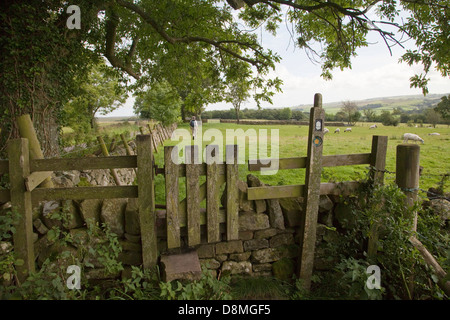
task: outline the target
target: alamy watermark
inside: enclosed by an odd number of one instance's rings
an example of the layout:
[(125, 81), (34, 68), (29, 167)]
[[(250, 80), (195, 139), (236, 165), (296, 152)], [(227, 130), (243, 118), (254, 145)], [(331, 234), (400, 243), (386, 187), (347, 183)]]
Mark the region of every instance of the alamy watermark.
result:
[(379, 266), (375, 265), (371, 265), (366, 269), (366, 273), (370, 275), (366, 281), (366, 285), (368, 289), (373, 290), (371, 289), (376, 289), (380, 290), (381, 288), (381, 271)]
[[(266, 175), (276, 174), (279, 168), (279, 129), (259, 129), (258, 132), (254, 129), (226, 129), (225, 136), (219, 129), (210, 128), (203, 132), (201, 124), (196, 131), (194, 137), (191, 136), (191, 132), (186, 129), (177, 129), (172, 132), (171, 141), (178, 141), (176, 148), (172, 151), (171, 158), (174, 163), (178, 164), (183, 162), (187, 163), (191, 162), (191, 157), (186, 157), (186, 146), (198, 146), (192, 150), (197, 153), (192, 158), (195, 164), (208, 163), (223, 164), (224, 145), (238, 145), (237, 160), (238, 164), (246, 164), (246, 151), (248, 146), (248, 158), (250, 163), (258, 161), (260, 163), (267, 166), (261, 168), (261, 174)], [(216, 144), (217, 148), (202, 148), (205, 141), (211, 146)], [(232, 159), (224, 159), (227, 164), (235, 157), (229, 157)]]
[(70, 5), (67, 9), (66, 13), (71, 14), (67, 20), (66, 25), (68, 29), (81, 29), (81, 10), (79, 6), (75, 5)]

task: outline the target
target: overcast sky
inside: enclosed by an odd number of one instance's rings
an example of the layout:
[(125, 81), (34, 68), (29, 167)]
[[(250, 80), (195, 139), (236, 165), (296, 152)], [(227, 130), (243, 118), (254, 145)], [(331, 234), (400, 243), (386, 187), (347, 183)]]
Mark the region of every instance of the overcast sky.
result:
[[(410, 67), (405, 63), (399, 63), (400, 56), (404, 53), (404, 49), (397, 47), (392, 48), (392, 56), (380, 36), (372, 34), (369, 39), (373, 44), (366, 48), (360, 48), (357, 52), (359, 56), (352, 58), (352, 69), (342, 71), (338, 70), (333, 70), (333, 80), (326, 81), (321, 78), (321, 66), (310, 61), (304, 51), (294, 47), (289, 33), (283, 23), (279, 29), (276, 37), (259, 30), (259, 36), (263, 46), (277, 52), (282, 58), (281, 62), (277, 64), (276, 69), (270, 76), (277, 76), (283, 80), (282, 92), (273, 97), (273, 105), (267, 104), (262, 104), (263, 107), (290, 107), (302, 104), (313, 104), (314, 93), (321, 93), (323, 97), (323, 103), (403, 95), (422, 94), (422, 89), (410, 88), (409, 78), (422, 70), (421, 66)], [(433, 70), (429, 74), (430, 79), (429, 88), (429, 94), (443, 94), (450, 93), (450, 78), (444, 78), (437, 72)], [(106, 116), (133, 116), (133, 99), (129, 99), (126, 104)], [(223, 109), (230, 109), (233, 105), (225, 103), (207, 105), (206, 110)], [(257, 106), (254, 101), (248, 101), (241, 108), (253, 108)], [(407, 43), (405, 45), (411, 47), (413, 43)]]

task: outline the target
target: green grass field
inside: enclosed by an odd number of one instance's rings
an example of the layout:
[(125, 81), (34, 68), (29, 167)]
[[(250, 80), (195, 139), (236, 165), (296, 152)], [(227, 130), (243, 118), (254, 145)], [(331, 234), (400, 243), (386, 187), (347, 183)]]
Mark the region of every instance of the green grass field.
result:
[[(369, 129), (370, 123), (359, 123), (352, 128), (352, 133), (344, 133), (341, 127), (341, 134), (333, 134), (335, 127), (329, 127), (330, 133), (325, 134), (323, 154), (328, 155), (363, 153), (369, 153), (371, 149), (372, 135), (379, 135), (388, 136), (388, 149), (386, 163), (386, 169), (395, 173), (396, 146), (401, 143), (403, 134), (407, 132), (418, 134), (426, 141), (421, 145), (420, 163), (423, 168), (422, 175), (420, 179), (420, 189), (426, 189), (436, 186), (441, 179), (443, 174), (450, 172), (450, 129), (446, 126), (439, 126), (435, 128), (422, 127), (418, 128), (408, 127), (404, 125), (396, 127), (386, 127), (378, 123), (378, 129)], [(244, 130), (255, 129), (257, 133), (263, 129), (271, 130), (278, 129), (280, 141), (279, 154), (280, 158), (307, 156), (307, 140), (308, 130), (307, 126), (288, 125), (272, 126), (256, 126), (229, 124), (203, 124), (203, 132), (209, 129), (216, 129), (221, 131), (224, 137), (227, 129), (235, 130), (240, 129)], [(259, 176), (262, 181), (268, 184), (275, 185), (304, 184), (305, 169), (279, 170), (275, 175), (262, 175), (257, 172), (249, 172), (246, 165), (241, 164), (239, 170), (241, 179), (245, 181), (248, 173)], [(367, 172), (367, 165), (350, 166), (329, 168), (324, 168), (322, 174), (322, 182), (357, 180), (364, 177)], [(158, 165), (163, 166), (163, 153), (161, 147), (156, 155), (156, 161)], [(395, 174), (385, 174), (386, 183), (394, 182)], [(248, 138), (245, 148), (247, 160), (249, 157)], [(165, 145), (175, 145), (179, 142), (167, 141)], [(438, 132), (441, 136), (428, 136), (432, 132)], [(203, 141), (203, 146), (210, 145), (211, 141)], [(449, 182), (443, 187), (449, 192)], [(183, 124), (178, 127), (188, 129), (188, 126)], [(250, 154), (252, 159), (258, 156)], [(252, 139), (251, 144), (258, 143)], [(269, 150), (268, 155), (272, 156)]]

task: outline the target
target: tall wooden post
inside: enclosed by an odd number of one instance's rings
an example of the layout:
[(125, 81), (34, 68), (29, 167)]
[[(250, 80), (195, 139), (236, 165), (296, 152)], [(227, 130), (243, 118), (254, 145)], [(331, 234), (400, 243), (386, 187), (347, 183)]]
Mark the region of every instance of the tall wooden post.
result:
[[(29, 155), (31, 160), (38, 159), (42, 159), (44, 158), (42, 150), (35, 130), (30, 116), (28, 113), (17, 118), (17, 122), (21, 138), (25, 138), (28, 140), (29, 148), (28, 146), (29, 151)], [(54, 186), (50, 176), (51, 172), (48, 172), (49, 175), (39, 186), (43, 188), (53, 188)]]
[(305, 181), (305, 191), (304, 195), (306, 204), (305, 213), (301, 218), (301, 233), (300, 252), (298, 264), (298, 277), (303, 281), (303, 285), (306, 290), (310, 290), (313, 268), (317, 225), (320, 195), (320, 185), (322, 166), (322, 158), (324, 131), (324, 125), (325, 113), (322, 107), (322, 94), (315, 94), (314, 99), (314, 106), (310, 112), (310, 117), (308, 141), (308, 150)]
[(19, 282), (23, 282), (27, 277), (29, 273), (35, 271), (34, 259), (35, 261), (34, 249), (32, 211), (31, 192), (26, 190), (25, 183), (25, 179), (30, 173), (28, 140), (22, 138), (10, 141), (8, 147), (9, 167), (11, 204), (13, 210), (17, 210), (19, 216), (19, 220), (15, 226), (16, 230), (13, 237), (15, 251), (17, 258), (24, 261), (23, 265), (17, 266)]
[[(419, 183), (419, 168), (420, 146), (416, 144), (401, 144), (397, 146), (396, 165), (396, 183), (406, 195), (406, 204), (409, 208), (413, 206), (417, 198)], [(416, 231), (417, 223), (417, 212), (414, 212), (412, 217), (413, 221), (413, 230)]]
[(144, 268), (149, 268), (156, 265), (158, 256), (157, 247), (156, 227), (155, 204), (154, 182), (153, 169), (153, 158), (151, 142), (151, 135), (139, 135), (136, 137), (137, 147), (137, 161), (138, 173), (137, 177), (138, 187), (138, 199), (141, 234), (143, 264)]
[(189, 145), (185, 147), (186, 175), (186, 189), (187, 213), (188, 246), (194, 246), (201, 243), (200, 230), (200, 192), (199, 177), (200, 177), (198, 161), (199, 157), (198, 153), (199, 149), (197, 145)]
[(167, 231), (167, 244), (169, 249), (180, 247), (180, 228), (179, 205), (179, 165), (172, 158), (172, 154), (178, 154), (178, 146), (166, 146), (164, 149), (164, 166), (166, 205)]
[[(420, 150), (420, 146), (415, 144), (401, 144), (397, 146), (396, 165), (396, 183), (406, 195), (405, 204), (408, 209), (412, 208), (417, 199), (419, 183), (419, 172)], [(408, 278), (409, 295), (408, 298), (412, 300), (414, 289), (414, 274), (410, 274)], [(417, 212), (412, 210), (408, 210), (411, 215), (412, 223), (413, 221), (412, 231), (417, 231)]]
[[(379, 185), (383, 185), (384, 181), (384, 174), (386, 162), (386, 157), (388, 140), (388, 136), (373, 136), (372, 142), (372, 146), (370, 163), (371, 169), (370, 174), (370, 178), (373, 188)], [(369, 259), (374, 260), (377, 253), (378, 245), (378, 230), (379, 224), (374, 223), (371, 227), (369, 238), (367, 251)], [(383, 205), (379, 203), (380, 207)]]
[(238, 199), (239, 195), (237, 186), (239, 177), (238, 156), (238, 145), (226, 145), (226, 152), (225, 156), (226, 160), (226, 209), (227, 241), (239, 239), (239, 223), (238, 219), (239, 215), (239, 203)]

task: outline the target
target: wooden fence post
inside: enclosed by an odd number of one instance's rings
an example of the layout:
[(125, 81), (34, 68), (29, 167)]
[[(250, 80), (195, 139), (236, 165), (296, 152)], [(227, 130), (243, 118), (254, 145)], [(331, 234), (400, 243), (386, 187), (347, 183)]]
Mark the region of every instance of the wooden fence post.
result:
[[(419, 168), (420, 146), (416, 144), (401, 144), (397, 146), (396, 165), (396, 184), (400, 187), (407, 197), (405, 203), (408, 207), (412, 207), (417, 198), (419, 183)], [(413, 212), (413, 231), (416, 231), (417, 225), (417, 212)]]
[(167, 238), (168, 249), (180, 247), (180, 228), (179, 205), (179, 165), (173, 162), (172, 153), (178, 155), (178, 146), (166, 146), (164, 149), (164, 167), (166, 203)]
[(141, 233), (143, 264), (144, 268), (149, 268), (156, 265), (158, 256), (157, 247), (156, 227), (155, 204), (154, 182), (153, 169), (153, 158), (151, 142), (151, 135), (139, 135), (136, 137), (137, 147), (137, 161), (138, 173), (137, 177), (138, 187), (138, 195), (139, 213)]
[(300, 252), (298, 264), (298, 277), (303, 280), (303, 285), (306, 290), (310, 290), (313, 268), (317, 226), (320, 194), (320, 184), (322, 168), (322, 162), (323, 140), (324, 135), (323, 131), (324, 127), (325, 112), (322, 108), (322, 94), (315, 94), (314, 99), (314, 107), (311, 108), (310, 117), (308, 143), (308, 152), (306, 168), (305, 185), (305, 198), (306, 206), (305, 213), (301, 218), (301, 233)]
[(157, 146), (157, 144), (155, 140), (155, 135), (154, 135), (152, 130), (150, 124), (147, 124), (147, 126), (152, 137), (152, 142), (155, 153), (158, 153)]
[(207, 242), (216, 242), (220, 241), (219, 216), (220, 190), (220, 185), (218, 172), (218, 168), (217, 164), (215, 160), (219, 157), (219, 145), (206, 145), (206, 172), (207, 176), (206, 180), (207, 186), (206, 188), (207, 192), (206, 204), (207, 208)]
[[(107, 149), (106, 145), (102, 137), (98, 135), (97, 140), (99, 141), (103, 155), (106, 157), (109, 157), (109, 153)], [(117, 186), (121, 186), (122, 185), (120, 180), (115, 169), (111, 168), (110, 171), (111, 174)]]
[(200, 191), (199, 178), (198, 153), (198, 145), (188, 145), (185, 150), (186, 174), (186, 181), (187, 219), (188, 241), (188, 246), (194, 246), (201, 243), (200, 230)]
[[(371, 171), (370, 172), (370, 177), (371, 183), (373, 187), (384, 184), (384, 174), (386, 162), (387, 147), (388, 141), (388, 136), (378, 136), (374, 135), (372, 139), (372, 146), (370, 160)], [(368, 244), (367, 252), (369, 259), (374, 259), (377, 253), (378, 245), (378, 230), (379, 224), (374, 223), (371, 227)]]
[(35, 261), (34, 249), (32, 211), (31, 192), (26, 190), (25, 183), (25, 179), (30, 173), (28, 139), (20, 138), (22, 139), (10, 140), (8, 147), (10, 186), (11, 204), (13, 210), (16, 210), (19, 215), (19, 220), (16, 225), (16, 231), (13, 236), (14, 248), (18, 259), (22, 259), (24, 261), (23, 265), (17, 266), (18, 278), (21, 283), (27, 278), (29, 272), (35, 271), (34, 259)]
[(239, 201), (238, 199), (239, 195), (239, 191), (237, 186), (239, 177), (238, 162), (238, 145), (227, 145), (226, 148), (226, 224), (227, 240), (235, 240), (239, 238), (239, 223), (238, 219), (239, 211)]
[[(28, 145), (30, 160), (38, 159), (42, 159), (44, 158), (38, 138), (31, 119), (29, 114), (25, 114), (17, 118), (17, 122), (19, 129), (20, 137), (28, 139)], [(51, 179), (51, 172), (48, 172), (49, 177), (46, 178), (39, 186), (43, 188), (53, 188), (54, 185)]]

